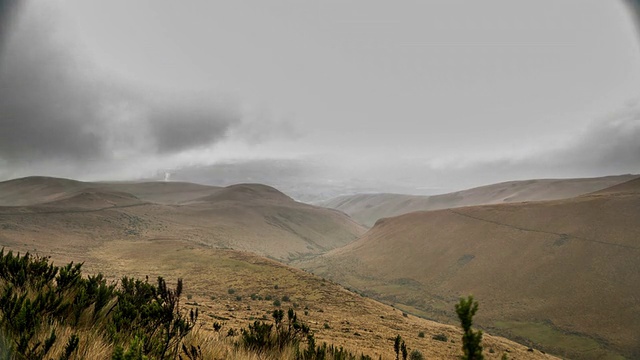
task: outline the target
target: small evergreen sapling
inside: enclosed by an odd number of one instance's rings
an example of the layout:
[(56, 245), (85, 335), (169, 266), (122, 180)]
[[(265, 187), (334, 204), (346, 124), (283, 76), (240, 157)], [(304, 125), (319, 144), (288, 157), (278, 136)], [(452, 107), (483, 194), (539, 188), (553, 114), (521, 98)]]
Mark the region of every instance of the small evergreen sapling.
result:
[(468, 299), (461, 298), (458, 304), (455, 305), (456, 312), (461, 322), (461, 325), (464, 331), (462, 341), (463, 345), (462, 345), (464, 353), (463, 360), (483, 360), (484, 358), (482, 352), (483, 349), (481, 344), (482, 338), (482, 331), (473, 331), (471, 327), (473, 323), (473, 317), (476, 313), (478, 309), (478, 302), (473, 300), (473, 296), (468, 296)]

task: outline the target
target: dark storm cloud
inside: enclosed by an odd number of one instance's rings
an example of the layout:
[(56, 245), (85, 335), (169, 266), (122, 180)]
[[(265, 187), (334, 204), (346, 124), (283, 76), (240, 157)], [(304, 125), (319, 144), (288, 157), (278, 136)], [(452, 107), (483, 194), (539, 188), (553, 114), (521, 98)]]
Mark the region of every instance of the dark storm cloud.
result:
[(19, 0), (0, 0), (0, 52), (1, 52), (7, 32), (14, 17), (14, 13), (20, 5)]
[(159, 153), (168, 153), (177, 152), (195, 147), (207, 145), (219, 140), (231, 126), (239, 122), (240, 114), (231, 107), (222, 105), (212, 106), (203, 102), (190, 101), (173, 102), (168, 106), (158, 105), (151, 107), (149, 115), (153, 137), (156, 142), (156, 148)]
[[(25, 163), (55, 159), (80, 163), (90, 160), (109, 160), (118, 154), (148, 156), (174, 153), (211, 144), (223, 137), (231, 127), (241, 122), (240, 114), (231, 106), (203, 99), (183, 100), (167, 96), (160, 98), (129, 89), (121, 84), (108, 81), (91, 71), (92, 66), (79, 60), (58, 30), (53, 15), (41, 9), (47, 4), (39, 4), (39, 8), (9, 13), (15, 15), (8, 32), (2, 24), (6, 40), (0, 53), (0, 159), (11, 164)], [(3, 25), (7, 14), (3, 13)]]
[(640, 172), (640, 108), (636, 107), (628, 109), (600, 122), (595, 123), (579, 135), (575, 141), (569, 144), (566, 148), (562, 148), (555, 154), (550, 154), (544, 159), (560, 169), (564, 167), (573, 168), (581, 172), (593, 170), (603, 173)]
[(624, 1), (627, 5), (634, 19), (635, 24), (638, 30), (640, 31), (640, 0), (624, 0)]
[(96, 115), (102, 94), (74, 73), (74, 65), (70, 57), (53, 43), (53, 39), (45, 35), (45, 29), (34, 26), (20, 26), (33, 24), (17, 24), (13, 28), (19, 27), (18, 31), (10, 33), (1, 54), (0, 73), (0, 157), (19, 160), (53, 156), (76, 157), (90, 157), (98, 155), (100, 151), (101, 141), (99, 134), (92, 127), (96, 121)]

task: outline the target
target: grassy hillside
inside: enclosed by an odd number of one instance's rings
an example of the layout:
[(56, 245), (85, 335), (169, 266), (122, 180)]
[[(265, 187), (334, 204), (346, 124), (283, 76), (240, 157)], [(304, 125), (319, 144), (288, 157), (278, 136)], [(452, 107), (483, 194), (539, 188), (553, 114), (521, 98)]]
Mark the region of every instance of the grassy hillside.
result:
[(396, 194), (362, 194), (340, 197), (319, 203), (319, 205), (340, 210), (348, 214), (360, 223), (370, 227), (379, 219), (403, 214), (415, 211), (423, 211), (477, 205), (550, 200), (565, 199), (607, 188), (611, 186), (637, 178), (639, 175), (621, 175), (596, 178), (570, 179), (547, 179), (504, 182), (441, 195), (423, 196)]
[[(102, 272), (109, 283), (126, 276), (142, 279), (163, 276), (169, 289), (176, 288), (176, 279), (182, 278), (184, 283), (180, 302), (185, 311), (198, 310), (198, 319), (192, 335), (185, 338), (184, 344), (200, 344), (205, 358), (228, 359), (293, 359), (293, 352), (258, 354), (237, 347), (243, 329), (256, 320), (273, 324), (272, 313), (275, 309), (294, 309), (299, 319), (309, 325), (318, 345), (327, 342), (359, 354), (363, 353), (373, 358), (394, 359), (393, 344), (395, 336), (400, 335), (407, 343), (410, 350), (420, 350), (427, 358), (456, 359), (461, 353), (461, 330), (457, 327), (440, 324), (411, 316), (403, 316), (403, 312), (346, 290), (334, 283), (255, 255), (229, 250), (215, 250), (185, 241), (164, 240), (142, 241), (119, 240), (92, 247), (74, 260), (84, 261), (83, 269), (86, 274)], [(58, 327), (61, 345), (65, 344), (73, 332), (81, 335), (77, 353), (69, 359), (87, 358), (90, 353), (92, 359), (108, 359), (117, 344), (100, 334), (93, 334), (89, 328), (81, 331), (71, 321), (71, 325)], [(505, 354), (511, 359), (549, 359), (553, 357), (502, 338), (484, 334), (484, 343), (486, 359), (499, 359)], [(60, 264), (69, 260), (67, 253), (52, 256), (54, 263)], [(84, 317), (92, 315), (93, 309), (90, 305)], [(54, 351), (63, 352), (65, 346), (58, 346)], [(104, 310), (99, 316), (108, 316)]]
[(84, 182), (67, 179), (35, 176), (0, 182), (0, 206), (26, 206), (46, 203), (70, 197), (84, 191), (93, 192), (117, 192), (129, 194), (143, 201), (161, 204), (179, 204), (213, 194), (222, 188), (182, 182)]
[(85, 183), (75, 180), (34, 176), (34, 177), (23, 178), (0, 182), (0, 206), (23, 206), (54, 201), (86, 188), (89, 186)]
[(640, 185), (640, 178), (606, 190), (566, 200), (481, 206), (413, 213), (381, 220), (360, 239), (301, 266), (405, 309), (435, 319), (453, 321), (448, 310), (461, 294), (473, 293), (486, 309), (478, 318), (479, 324), (493, 331), (535, 344), (557, 354), (586, 359), (627, 357), (636, 358), (640, 356), (640, 286)]
[[(317, 207), (297, 202), (273, 188), (257, 184), (243, 184), (220, 188), (181, 183), (102, 184), (96, 183), (82, 183), (69, 180), (48, 178), (29, 178), (0, 183), (0, 198), (11, 204), (20, 203), (16, 194), (22, 194), (24, 201), (37, 203), (26, 206), (0, 206), (0, 241), (7, 245), (25, 245), (39, 250), (45, 242), (59, 243), (59, 248), (52, 251), (72, 251), (65, 248), (66, 242), (82, 239), (86, 242), (101, 242), (124, 239), (185, 239), (214, 247), (251, 251), (258, 254), (284, 260), (319, 254), (351, 242), (364, 232), (364, 228), (339, 211)], [(152, 199), (161, 199), (163, 203), (153, 203)], [(74, 251), (84, 252), (84, 245)]]

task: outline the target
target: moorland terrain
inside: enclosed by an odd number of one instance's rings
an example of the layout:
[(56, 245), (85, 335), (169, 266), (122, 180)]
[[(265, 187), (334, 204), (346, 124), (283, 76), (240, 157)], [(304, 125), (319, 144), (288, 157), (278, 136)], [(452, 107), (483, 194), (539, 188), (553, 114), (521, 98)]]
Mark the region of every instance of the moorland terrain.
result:
[(600, 190), (634, 179), (637, 175), (620, 175), (592, 178), (556, 179), (539, 179), (503, 182), (439, 195), (414, 195), (387, 193), (363, 193), (352, 195), (345, 195), (315, 203), (318, 205), (343, 211), (360, 223), (369, 227), (373, 226), (378, 219), (396, 216), (411, 212), (443, 209), (467, 206), (491, 204), (565, 199)]
[[(212, 322), (224, 323), (225, 329), (238, 329), (257, 319), (267, 319), (278, 299), (282, 308), (292, 307), (308, 322), (318, 339), (371, 355), (394, 359), (393, 338), (400, 334), (412, 349), (419, 349), (429, 358), (456, 358), (461, 352), (454, 304), (460, 296), (473, 293), (482, 305), (477, 318), (482, 329), (518, 340), (526, 346), (485, 334), (485, 355), (489, 358), (535, 359), (552, 357), (530, 347), (577, 358), (617, 358), (637, 355), (637, 318), (638, 242), (638, 182), (624, 177), (572, 180), (574, 185), (547, 181), (529, 182), (534, 187), (506, 186), (519, 189), (508, 194), (499, 191), (503, 204), (418, 212), (378, 221), (370, 231), (341, 211), (297, 202), (275, 189), (261, 184), (242, 184), (220, 187), (174, 182), (89, 182), (43, 177), (29, 177), (0, 183), (0, 244), (10, 250), (50, 256), (55, 263), (83, 262), (86, 273), (102, 273), (113, 282), (123, 276), (183, 278), (189, 306), (201, 309), (202, 330), (221, 343), (219, 356), (229, 357), (232, 341), (212, 329)], [(496, 187), (489, 187), (486, 195), (475, 189), (474, 202), (497, 203)], [(547, 199), (550, 195), (564, 200), (533, 201)]]
[(453, 320), (448, 308), (456, 302), (460, 293), (474, 293), (487, 308), (478, 318), (479, 323), (492, 332), (540, 346), (553, 353), (574, 358), (637, 358), (640, 354), (640, 316), (640, 266), (640, 179), (636, 178), (601, 190), (566, 199), (460, 207), (430, 211), (420, 211), (378, 220), (370, 231), (353, 243), (298, 265), (410, 312), (448, 323)]

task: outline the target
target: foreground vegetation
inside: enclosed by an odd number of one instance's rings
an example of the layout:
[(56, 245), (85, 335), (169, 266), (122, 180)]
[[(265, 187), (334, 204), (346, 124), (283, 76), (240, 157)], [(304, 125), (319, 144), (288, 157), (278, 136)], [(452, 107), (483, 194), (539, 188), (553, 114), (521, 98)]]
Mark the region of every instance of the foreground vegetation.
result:
[[(64, 266), (54, 266), (49, 258), (30, 255), (15, 255), (2, 249), (0, 253), (0, 359), (109, 359), (120, 360), (167, 359), (275, 359), (310, 360), (322, 359), (369, 360), (370, 356), (324, 343), (319, 345), (308, 325), (301, 321), (293, 308), (286, 312), (278, 307), (271, 315), (271, 322), (266, 318), (255, 321), (239, 331), (230, 328), (225, 335), (220, 323), (214, 323), (215, 335), (201, 331), (202, 321), (198, 321), (198, 310), (184, 308), (180, 302), (183, 291), (183, 282), (179, 278), (172, 288), (161, 276), (152, 284), (148, 278), (144, 280), (124, 277), (117, 283), (110, 283), (101, 275), (82, 277), (82, 264), (70, 263)], [(397, 358), (417, 360), (425, 358), (418, 350), (409, 351), (404, 341), (398, 334), (393, 345)], [(473, 345), (463, 339), (466, 359), (482, 359), (481, 334), (474, 336)], [(466, 318), (469, 325), (478, 305), (471, 299), (462, 301), (460, 307), (466, 306), (466, 312), (459, 312), (461, 321)], [(472, 330), (465, 328), (465, 337)], [(476, 350), (467, 352), (474, 345)]]
[[(55, 266), (45, 257), (7, 253), (2, 249), (0, 253), (0, 359), (112, 359), (116, 360), (159, 359), (206, 359), (228, 356), (232, 353), (239, 358), (244, 354), (259, 354), (263, 358), (291, 358), (304, 360), (323, 359), (372, 359), (364, 354), (356, 355), (344, 349), (325, 344), (318, 346), (308, 326), (298, 319), (292, 308), (286, 314), (279, 308), (273, 312), (273, 324), (258, 320), (241, 331), (241, 335), (224, 354), (219, 347), (212, 346), (197, 330), (198, 310), (185, 310), (180, 303), (183, 287), (181, 279), (171, 288), (161, 276), (153, 283), (124, 276), (118, 284), (109, 284), (102, 275), (82, 277), (82, 264), (70, 263), (64, 266)], [(218, 338), (228, 346), (229, 341)]]
[(4, 248), (0, 253), (0, 305), (1, 333), (0, 354), (2, 358), (21, 359), (62, 359), (103, 357), (110, 352), (113, 359), (126, 359), (147, 357), (161, 359), (177, 357), (183, 346), (183, 339), (196, 325), (198, 311), (181, 311), (180, 300), (183, 285), (180, 279), (173, 289), (160, 276), (155, 284), (137, 279), (123, 277), (118, 286), (108, 283), (102, 275), (82, 277), (81, 264), (70, 263), (61, 267), (55, 266), (45, 257), (4, 253)]

